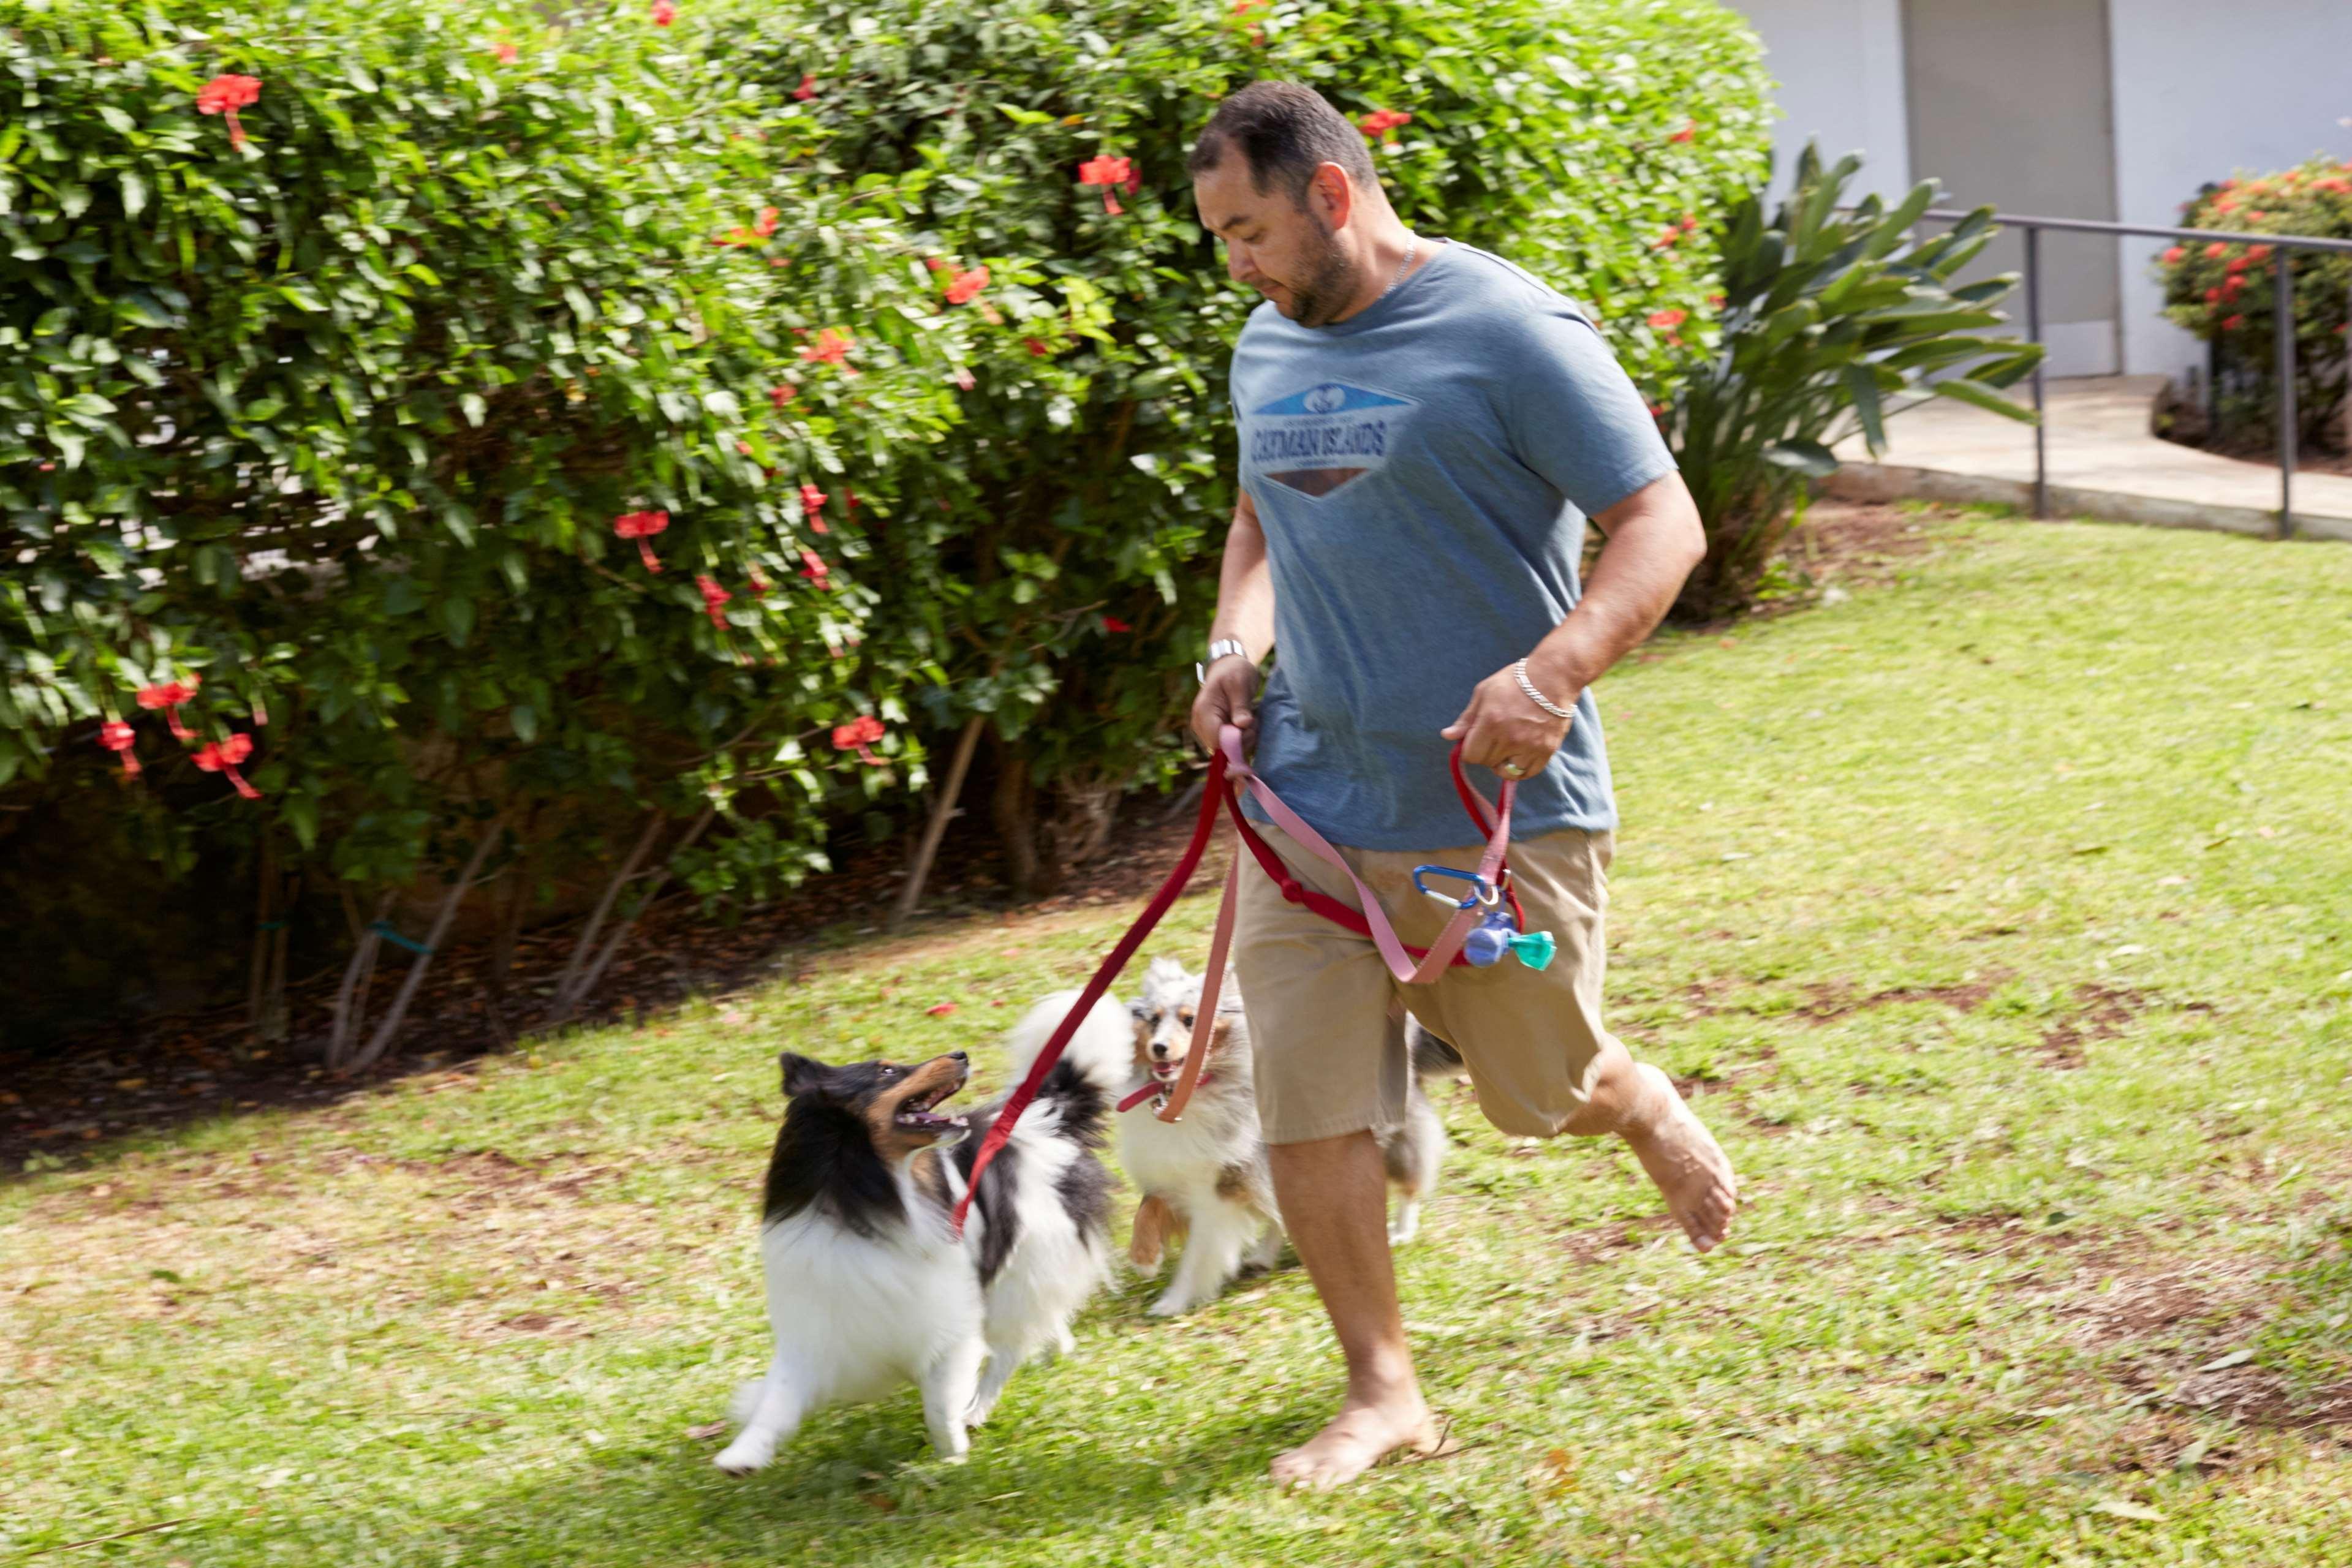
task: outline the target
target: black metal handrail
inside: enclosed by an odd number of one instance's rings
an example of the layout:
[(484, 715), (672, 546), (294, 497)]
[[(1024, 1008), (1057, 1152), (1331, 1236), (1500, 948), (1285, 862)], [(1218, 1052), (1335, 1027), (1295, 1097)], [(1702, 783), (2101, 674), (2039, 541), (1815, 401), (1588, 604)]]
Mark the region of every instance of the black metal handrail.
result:
[[(2111, 235), (2273, 246), (2276, 367), (2280, 391), (2278, 416), (2281, 480), (2278, 538), (2293, 537), (2293, 482), (2297, 457), (2296, 352), (2291, 252), (2295, 249), (2352, 254), (2352, 239), (2128, 225), (2104, 221), (1995, 213), (1994, 223), (2023, 231), (2029, 341), (2042, 344), (2039, 266), (2041, 232), (2044, 229)], [(2032, 373), (2035, 452), (2034, 516), (2048, 517), (2044, 367), (2037, 362)], [(1957, 222), (1973, 215), (1966, 211), (1930, 208), (1922, 218)]]

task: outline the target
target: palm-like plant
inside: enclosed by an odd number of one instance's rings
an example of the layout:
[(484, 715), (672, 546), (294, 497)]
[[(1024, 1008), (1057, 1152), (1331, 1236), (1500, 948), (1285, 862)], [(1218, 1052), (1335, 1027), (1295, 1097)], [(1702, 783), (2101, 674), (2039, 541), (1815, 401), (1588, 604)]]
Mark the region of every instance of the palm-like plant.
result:
[(1952, 397), (2029, 423), (2033, 413), (2000, 394), (2040, 362), (2040, 346), (1993, 334), (2007, 319), (1991, 307), (2017, 286), (2012, 273), (1955, 287), (1950, 281), (1995, 235), (1990, 207), (1979, 208), (1949, 230), (1918, 240), (1910, 232), (1935, 199), (1936, 183), (1923, 182), (1890, 210), (1874, 195), (1848, 206), (1843, 194), (1861, 161), (1850, 155), (1826, 170), (1811, 145), (1800, 158), (1793, 188), (1767, 221), (1760, 190), (1734, 206), (1718, 241), (1725, 270), (1718, 343), (1710, 360), (1695, 370), (1659, 416), (1708, 532), (1708, 555), (1687, 581), (1674, 612), (1678, 620), (1706, 620), (1740, 608), (1752, 597), (1775, 549), (1799, 518), (1811, 482), (1837, 469), (1831, 445), (1858, 428), (1874, 456), (1885, 448), (1885, 421), (1900, 398)]

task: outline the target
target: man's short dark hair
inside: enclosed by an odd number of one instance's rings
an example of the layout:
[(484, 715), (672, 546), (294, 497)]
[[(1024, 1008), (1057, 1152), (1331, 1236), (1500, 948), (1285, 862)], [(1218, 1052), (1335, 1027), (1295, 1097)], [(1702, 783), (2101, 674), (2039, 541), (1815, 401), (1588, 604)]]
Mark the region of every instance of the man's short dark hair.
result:
[(1359, 185), (1371, 186), (1378, 179), (1363, 134), (1316, 90), (1296, 82), (1269, 80), (1252, 83), (1222, 101), (1188, 158), (1188, 172), (1195, 178), (1222, 163), (1228, 152), (1237, 147), (1246, 160), (1254, 189), (1263, 195), (1280, 189), (1303, 206), (1314, 172), (1324, 163), (1336, 163)]

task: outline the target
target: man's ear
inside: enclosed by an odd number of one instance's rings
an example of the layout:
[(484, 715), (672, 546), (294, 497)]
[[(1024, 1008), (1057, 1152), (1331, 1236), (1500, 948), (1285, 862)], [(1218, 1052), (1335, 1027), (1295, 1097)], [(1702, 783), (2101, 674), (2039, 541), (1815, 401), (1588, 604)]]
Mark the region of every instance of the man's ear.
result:
[(826, 1071), (824, 1064), (790, 1051), (780, 1054), (782, 1092), (788, 1097), (795, 1097), (816, 1091), (823, 1086)]
[(1325, 162), (1318, 167), (1309, 180), (1307, 201), (1334, 230), (1345, 227), (1351, 216), (1358, 197), (1347, 172), (1338, 162)]

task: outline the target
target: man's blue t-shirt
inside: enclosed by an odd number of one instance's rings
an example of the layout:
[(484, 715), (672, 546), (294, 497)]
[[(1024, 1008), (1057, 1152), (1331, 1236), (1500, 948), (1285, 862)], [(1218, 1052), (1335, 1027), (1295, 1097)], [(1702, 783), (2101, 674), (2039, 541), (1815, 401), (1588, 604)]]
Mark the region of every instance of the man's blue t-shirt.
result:
[[(1577, 603), (1583, 522), (1674, 469), (1645, 404), (1590, 321), (1570, 302), (1517, 267), (1467, 246), (1446, 243), (1384, 299), (1340, 323), (1306, 329), (1264, 303), (1252, 314), (1234, 353), (1230, 383), (1241, 436), (1241, 476), (1265, 531), (1276, 598), (1276, 664), (1256, 707), (1255, 769), (1292, 808), (1332, 841), (1372, 850), (1430, 849), (1479, 839), (1453, 789), (1442, 729), (1460, 715), (1479, 682), (1531, 652)], [(1513, 834), (1615, 826), (1610, 775), (1595, 705), (1586, 693), (1564, 744), (1542, 775), (1519, 783)]]

